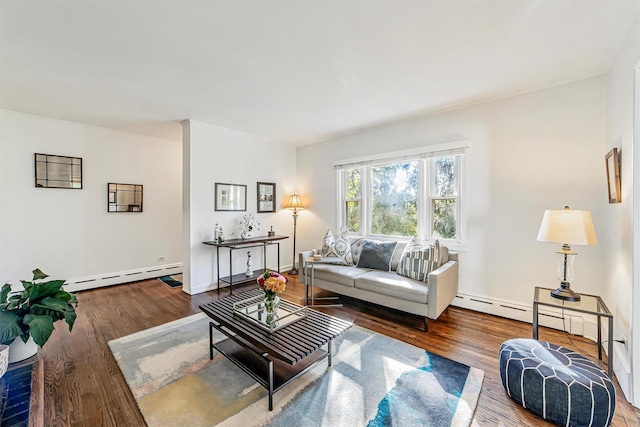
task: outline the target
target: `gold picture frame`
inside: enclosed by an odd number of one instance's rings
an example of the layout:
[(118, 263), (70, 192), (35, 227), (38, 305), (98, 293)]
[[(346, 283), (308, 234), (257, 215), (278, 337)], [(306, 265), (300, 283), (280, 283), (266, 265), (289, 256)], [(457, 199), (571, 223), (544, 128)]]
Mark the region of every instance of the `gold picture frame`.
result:
[(609, 203), (621, 203), (621, 191), (620, 168), (620, 156), (617, 148), (614, 148), (608, 152), (605, 157), (607, 181)]

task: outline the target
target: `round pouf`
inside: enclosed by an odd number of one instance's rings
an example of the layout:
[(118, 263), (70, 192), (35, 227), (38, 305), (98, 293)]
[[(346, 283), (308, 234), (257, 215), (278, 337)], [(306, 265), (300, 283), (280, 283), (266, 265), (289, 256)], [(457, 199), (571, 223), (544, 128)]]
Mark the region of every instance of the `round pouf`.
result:
[(612, 423), (615, 407), (615, 391), (613, 383), (600, 367), (585, 357), (569, 349), (542, 341), (530, 339), (513, 339), (502, 343), (500, 351), (500, 376), (508, 395), (524, 407), (547, 421), (564, 426), (608, 426)]

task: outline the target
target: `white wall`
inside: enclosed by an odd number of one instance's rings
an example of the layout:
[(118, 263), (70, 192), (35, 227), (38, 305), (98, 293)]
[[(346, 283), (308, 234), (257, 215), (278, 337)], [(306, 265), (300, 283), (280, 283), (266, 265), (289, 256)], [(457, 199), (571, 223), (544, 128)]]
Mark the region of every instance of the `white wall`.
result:
[[(603, 153), (605, 104), (604, 78), (599, 77), (549, 89), (448, 112), (425, 116), (312, 145), (301, 147), (297, 151), (298, 188), (307, 198), (309, 209), (302, 212), (299, 222), (299, 250), (318, 247), (327, 228), (336, 228), (335, 207), (336, 200), (335, 173), (331, 165), (337, 160), (464, 139), (469, 142), (468, 163), (469, 214), (467, 248), (460, 256), (460, 292), (531, 305), (535, 285), (557, 287), (555, 251), (560, 245), (537, 242), (536, 237), (545, 209), (561, 209), (564, 205), (591, 211), (598, 236), (603, 236), (602, 200), (606, 195)], [(590, 247), (577, 247), (576, 276), (572, 287), (580, 292), (603, 294), (603, 266), (604, 246)]]
[[(0, 281), (30, 279), (33, 268), (39, 268), (53, 277), (69, 279), (122, 271), (164, 264), (181, 262), (181, 142), (117, 131), (86, 125), (0, 110)], [(83, 190), (34, 188), (34, 156), (35, 152), (79, 157), (83, 158)], [(144, 184), (144, 213), (107, 213), (107, 182)], [(158, 262), (157, 256), (164, 256), (166, 261)]]
[[(215, 260), (215, 248), (201, 243), (213, 239), (213, 231), (216, 221), (222, 226), (227, 239), (238, 238), (239, 234), (232, 233), (245, 213), (254, 213), (262, 225), (257, 235), (266, 236), (271, 225), (278, 235), (292, 236), (293, 224), (291, 212), (281, 208), (285, 197), (295, 191), (296, 168), (295, 163), (296, 148), (236, 131), (196, 121), (190, 120), (183, 123), (183, 162), (185, 187), (183, 191), (183, 227), (185, 238), (183, 247), (184, 267), (184, 291), (191, 295), (217, 288), (217, 266)], [(247, 212), (216, 212), (214, 202), (215, 182), (247, 185)], [(275, 213), (257, 213), (257, 182), (276, 182), (277, 209)], [(291, 266), (293, 255), (292, 238), (280, 243), (280, 253), (281, 271)], [(246, 262), (246, 251), (239, 250), (234, 252), (233, 274), (244, 273)], [(220, 249), (221, 278), (229, 274), (229, 257), (227, 249)], [(262, 268), (262, 249), (252, 249), (253, 268)], [(277, 262), (275, 246), (268, 249), (267, 267), (274, 268)]]
[[(635, 77), (634, 68), (640, 58), (640, 28), (639, 17), (635, 21), (616, 55), (607, 78), (606, 144), (603, 153), (617, 146), (621, 156), (621, 167), (622, 203), (609, 204), (606, 198), (603, 202), (604, 232), (601, 238), (606, 256), (606, 266), (604, 282), (607, 303), (614, 316), (614, 332), (617, 340), (623, 336), (630, 340), (632, 331), (632, 265), (633, 243), (633, 198), (634, 172), (633, 168), (634, 82)], [(623, 355), (623, 361), (628, 364), (631, 359), (631, 345), (627, 351), (623, 346), (615, 346)], [(616, 370), (623, 390), (629, 399), (629, 384), (623, 384), (623, 375)], [(635, 367), (635, 380), (640, 384), (640, 367)], [(633, 342), (634, 351), (640, 351), (640, 347)], [(640, 406), (640, 396), (637, 396), (635, 404)], [(637, 176), (634, 185), (638, 185)]]

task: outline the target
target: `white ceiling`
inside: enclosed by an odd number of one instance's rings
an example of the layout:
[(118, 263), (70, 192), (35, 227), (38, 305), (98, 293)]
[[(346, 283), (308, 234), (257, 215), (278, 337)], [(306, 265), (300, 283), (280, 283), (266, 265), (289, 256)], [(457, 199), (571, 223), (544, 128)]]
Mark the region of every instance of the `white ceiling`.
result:
[(312, 143), (355, 130), (427, 112), (546, 87), (605, 73), (640, 7), (640, 0), (583, 0), (367, 1), (84, 1), (46, 1), (2, 0), (0, 4), (0, 108), (174, 139), (181, 139), (180, 121), (189, 118), (296, 145)]

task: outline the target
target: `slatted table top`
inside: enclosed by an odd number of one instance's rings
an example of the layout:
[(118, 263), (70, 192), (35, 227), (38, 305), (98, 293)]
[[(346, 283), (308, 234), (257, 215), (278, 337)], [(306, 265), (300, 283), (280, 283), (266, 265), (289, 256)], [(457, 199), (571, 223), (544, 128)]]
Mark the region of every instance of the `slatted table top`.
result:
[(267, 331), (233, 314), (233, 303), (263, 294), (262, 290), (256, 289), (199, 306), (201, 310), (227, 330), (235, 334), (259, 350), (287, 363), (294, 365), (350, 328), (353, 324), (309, 308), (307, 316), (272, 333)]

